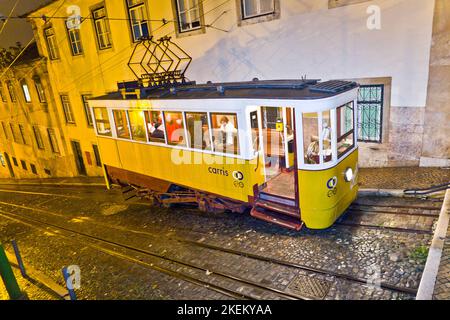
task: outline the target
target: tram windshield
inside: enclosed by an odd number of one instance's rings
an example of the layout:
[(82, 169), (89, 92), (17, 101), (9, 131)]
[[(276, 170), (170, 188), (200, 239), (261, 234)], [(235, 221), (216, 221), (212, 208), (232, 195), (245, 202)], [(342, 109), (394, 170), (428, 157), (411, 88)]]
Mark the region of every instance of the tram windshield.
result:
[[(309, 165), (326, 164), (338, 159), (354, 148), (355, 144), (354, 131), (354, 102), (350, 102), (334, 110), (327, 110), (322, 112), (304, 113), (302, 118), (303, 134), (303, 144), (304, 164)], [(336, 146), (334, 146), (333, 139), (337, 140)], [(333, 127), (337, 131), (335, 134)]]

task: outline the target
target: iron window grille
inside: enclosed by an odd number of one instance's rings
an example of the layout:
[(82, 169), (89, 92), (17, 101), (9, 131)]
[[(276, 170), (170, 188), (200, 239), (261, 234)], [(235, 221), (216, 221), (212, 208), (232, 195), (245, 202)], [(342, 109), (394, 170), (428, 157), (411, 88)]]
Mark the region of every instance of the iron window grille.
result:
[(100, 7), (102, 8), (97, 9), (92, 12), (93, 20), (96, 33), (97, 42), (100, 50), (111, 48), (112, 44), (110, 28), (109, 24), (107, 20), (107, 16), (105, 7)]
[(201, 28), (200, 11), (200, 5), (199, 0), (175, 0), (176, 4), (179, 32), (181, 33), (196, 30)]
[(146, 6), (145, 5), (144, 0), (126, 0), (126, 3), (128, 11), (130, 25), (134, 42), (137, 41), (143, 37), (149, 37), (149, 24), (147, 16)]
[(44, 29), (44, 36), (46, 40), (48, 51), (49, 57), (52, 61), (53, 60), (59, 59), (59, 55), (58, 50), (55, 33), (54, 34), (54, 29), (51, 27)]
[(382, 143), (382, 124), (384, 100), (384, 85), (362, 85), (359, 90), (358, 99), (358, 141), (365, 142)]
[(273, 0), (241, 0), (242, 8), (242, 15), (243, 19), (255, 18), (256, 17), (265, 15), (272, 14), (275, 12), (275, 1)]
[(65, 117), (66, 123), (71, 124), (75, 124), (73, 113), (68, 95), (60, 95), (61, 101), (62, 104)]

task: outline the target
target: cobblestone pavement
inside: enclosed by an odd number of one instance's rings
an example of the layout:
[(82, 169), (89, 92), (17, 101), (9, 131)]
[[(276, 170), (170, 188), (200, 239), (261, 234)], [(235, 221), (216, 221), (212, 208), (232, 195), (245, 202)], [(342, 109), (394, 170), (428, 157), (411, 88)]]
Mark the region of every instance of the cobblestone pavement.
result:
[[(212, 214), (184, 208), (161, 209), (151, 207), (144, 203), (126, 203), (119, 200), (117, 191), (103, 191), (92, 188), (72, 188), (30, 187), (20, 186), (21, 193), (0, 191), (0, 212), (10, 212), (88, 234), (191, 264), (201, 266), (204, 270), (198, 270), (159, 258), (115, 248), (109, 250), (129, 256), (143, 263), (180, 272), (252, 297), (265, 299), (278, 297), (272, 293), (218, 276), (218, 272), (230, 274), (285, 292), (305, 295), (305, 288), (298, 287), (306, 283), (312, 298), (337, 299), (412, 299), (414, 295), (394, 291), (350, 280), (324, 272), (320, 274), (306, 270), (313, 268), (405, 288), (414, 289), (418, 287), (426, 257), (426, 251), (432, 235), (337, 225), (327, 230), (315, 231), (306, 229), (298, 233), (282, 229), (240, 214)], [(61, 266), (78, 264), (82, 271), (82, 286), (77, 295), (83, 299), (223, 299), (229, 297), (216, 291), (161, 273), (143, 265), (126, 261), (97, 250), (82, 236), (73, 234), (69, 236), (63, 231), (49, 227), (43, 230), (4, 218), (0, 222), (0, 239), (6, 243), (15, 237), (21, 247), (24, 259), (62, 285)], [(432, 228), (432, 223), (425, 224), (416, 217), (368, 213), (359, 215), (353, 222), (377, 225), (383, 224), (403, 228)], [(296, 268), (179, 242), (179, 238), (186, 239), (223, 248), (241, 251), (298, 264), (304, 268)], [(439, 207), (440, 203), (413, 199), (365, 198), (357, 201), (377, 210), (373, 204), (382, 205), (406, 203), (410, 205)], [(32, 192), (59, 194), (63, 196), (36, 195)], [(26, 207), (31, 207), (42, 211), (31, 210)], [(9, 186), (10, 191), (17, 187)]]
[(445, 183), (450, 181), (450, 168), (447, 169), (443, 168), (431, 168), (406, 167), (402, 168), (360, 168), (359, 173), (359, 180), (360, 188), (391, 189), (425, 188), (434, 185)]
[(435, 286), (433, 297), (434, 300), (450, 300), (450, 225), (447, 232), (446, 239), (443, 250), (439, 269), (436, 281)]
[[(41, 284), (31, 280), (28, 280), (22, 277), (19, 270), (13, 267), (13, 271), (16, 276), (17, 281), (21, 291), (24, 293), (24, 299), (35, 300), (61, 300), (54, 293), (50, 291)], [(0, 300), (9, 300), (9, 296), (4, 285), (2, 281), (0, 281)]]

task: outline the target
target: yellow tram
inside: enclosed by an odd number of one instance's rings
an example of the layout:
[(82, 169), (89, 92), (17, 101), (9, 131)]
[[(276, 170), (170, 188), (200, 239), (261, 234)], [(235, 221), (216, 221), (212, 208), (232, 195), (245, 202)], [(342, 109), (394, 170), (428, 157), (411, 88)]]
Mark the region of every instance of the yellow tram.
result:
[(155, 204), (164, 205), (175, 203), (196, 203), (201, 210), (214, 211), (250, 212), (253, 217), (299, 231), (303, 224), (312, 229), (329, 228), (357, 196), (357, 164), (358, 152), (355, 126), (358, 84), (346, 81), (288, 80), (262, 81), (255, 79), (249, 82), (196, 84), (189, 83), (150, 87), (134, 87), (131, 91), (123, 84), (119, 91), (89, 100), (97, 134), (99, 148), (108, 185), (132, 186), (142, 196), (152, 200)]

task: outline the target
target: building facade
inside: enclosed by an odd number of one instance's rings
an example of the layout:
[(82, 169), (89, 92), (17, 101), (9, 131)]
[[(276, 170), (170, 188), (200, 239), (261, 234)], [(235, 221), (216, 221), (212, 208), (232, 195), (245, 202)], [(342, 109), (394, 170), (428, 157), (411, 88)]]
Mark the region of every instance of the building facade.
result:
[[(168, 35), (192, 56), (193, 61), (187, 75), (190, 80), (219, 82), (258, 79), (288, 79), (304, 77), (322, 79), (350, 79), (361, 83), (359, 110), (360, 165), (364, 167), (393, 166), (449, 166), (450, 141), (447, 137), (450, 102), (448, 47), (450, 7), (446, 0), (228, 0), (76, 0), (70, 1), (56, 0), (28, 14), (28, 19), (32, 25), (40, 55), (45, 57), (52, 97), (61, 125), (68, 159), (73, 163), (74, 172), (70, 175), (101, 175), (100, 159), (96, 159), (96, 140), (86, 100), (93, 96), (99, 96), (117, 89), (117, 82), (135, 79), (127, 65), (134, 47), (140, 37), (151, 36), (157, 39)], [(60, 17), (70, 16), (69, 23)]]
[(46, 66), (45, 59), (38, 54), (36, 44), (32, 44), (2, 78), (0, 84), (0, 106), (1, 110), (0, 125), (0, 178), (45, 178), (59, 176), (73, 176), (74, 169), (64, 139), (65, 133), (58, 114), (58, 107), (53, 98), (53, 94)]

